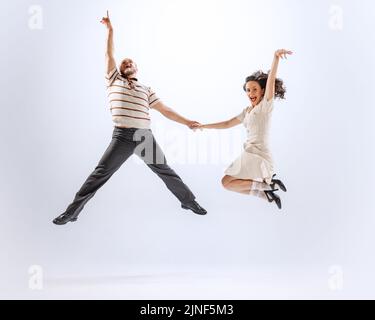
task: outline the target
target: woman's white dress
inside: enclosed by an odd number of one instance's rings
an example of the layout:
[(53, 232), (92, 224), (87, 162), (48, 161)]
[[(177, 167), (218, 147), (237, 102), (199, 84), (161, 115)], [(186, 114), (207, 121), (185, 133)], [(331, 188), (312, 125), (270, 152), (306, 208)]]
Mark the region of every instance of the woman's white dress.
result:
[(263, 100), (256, 106), (254, 108), (250, 107), (246, 108), (237, 118), (240, 119), (247, 130), (248, 135), (247, 140), (244, 145), (244, 150), (240, 157), (235, 160), (225, 172), (225, 174), (242, 180), (264, 181), (270, 185), (274, 172), (272, 155), (268, 146), (268, 141), (270, 122), (273, 109), (273, 99), (269, 102), (265, 97)]

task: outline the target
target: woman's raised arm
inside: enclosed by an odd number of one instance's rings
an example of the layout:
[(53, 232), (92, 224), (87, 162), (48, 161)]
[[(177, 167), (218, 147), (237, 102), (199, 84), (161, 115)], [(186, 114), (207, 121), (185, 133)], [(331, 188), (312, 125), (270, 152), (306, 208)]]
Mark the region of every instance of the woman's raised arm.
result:
[(280, 59), (287, 59), (287, 55), (291, 55), (294, 53), (291, 51), (283, 49), (280, 49), (275, 52), (273, 61), (270, 73), (269, 73), (266, 87), (265, 96), (268, 102), (274, 98), (275, 94), (275, 83), (277, 75), (278, 67)]

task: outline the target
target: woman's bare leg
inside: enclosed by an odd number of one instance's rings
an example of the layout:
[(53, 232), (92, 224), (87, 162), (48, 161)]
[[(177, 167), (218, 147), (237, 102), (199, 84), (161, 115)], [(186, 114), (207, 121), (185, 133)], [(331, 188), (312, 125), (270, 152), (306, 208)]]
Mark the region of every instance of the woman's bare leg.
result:
[(222, 180), (223, 187), (228, 190), (231, 191), (243, 194), (247, 194), (248, 195), (250, 191), (250, 187), (253, 181), (249, 180), (243, 180), (239, 179), (229, 176), (225, 176)]
[(264, 194), (264, 190), (270, 189), (270, 187), (265, 183), (261, 183), (256, 181), (250, 180), (246, 180), (238, 179), (230, 176), (226, 176), (222, 179), (222, 183), (224, 187), (224, 188), (230, 191), (246, 195), (252, 195), (265, 199), (267, 199), (266, 195)]

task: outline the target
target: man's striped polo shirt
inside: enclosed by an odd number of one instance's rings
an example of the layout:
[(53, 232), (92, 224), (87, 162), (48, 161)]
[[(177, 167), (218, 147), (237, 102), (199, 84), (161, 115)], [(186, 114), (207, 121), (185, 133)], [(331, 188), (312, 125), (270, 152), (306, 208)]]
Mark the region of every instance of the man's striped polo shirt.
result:
[(115, 67), (110, 73), (106, 75), (107, 88), (113, 122), (116, 127), (120, 127), (146, 129), (150, 129), (150, 116), (149, 112), (160, 100), (152, 90), (148, 87), (139, 83), (137, 79), (127, 79), (120, 74)]

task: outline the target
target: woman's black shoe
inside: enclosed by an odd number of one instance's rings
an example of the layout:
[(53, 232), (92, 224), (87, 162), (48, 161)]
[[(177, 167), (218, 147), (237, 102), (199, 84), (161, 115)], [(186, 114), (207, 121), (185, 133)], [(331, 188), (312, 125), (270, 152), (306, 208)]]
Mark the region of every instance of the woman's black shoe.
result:
[(277, 195), (274, 193), (279, 190), (278, 189), (274, 190), (264, 191), (268, 200), (270, 203), (275, 202), (279, 209), (282, 209), (281, 198)]
[(282, 191), (287, 192), (287, 189), (284, 184), (281, 180), (275, 179), (273, 178), (277, 175), (275, 174), (274, 173), (271, 183), (271, 185), (270, 185), (272, 189), (280, 188)]

